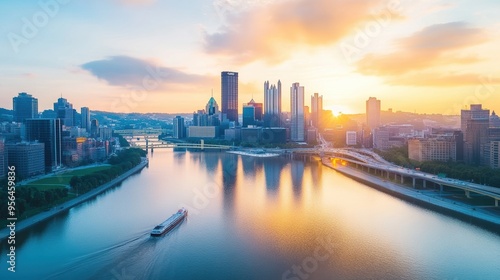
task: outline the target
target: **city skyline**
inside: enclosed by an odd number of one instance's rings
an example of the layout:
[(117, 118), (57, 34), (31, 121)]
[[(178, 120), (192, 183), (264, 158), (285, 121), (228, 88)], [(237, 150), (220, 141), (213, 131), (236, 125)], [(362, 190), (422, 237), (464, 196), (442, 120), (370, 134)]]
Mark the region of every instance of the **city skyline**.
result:
[[(493, 111), (499, 111), (500, 97), (498, 93), (499, 78), (495, 76), (498, 59), (494, 55), (500, 40), (493, 35), (498, 26), (495, 15), (500, 9), (493, 1), (478, 1), (472, 4), (427, 1), (420, 3), (405, 1), (299, 1), (225, 1), (199, 2), (188, 4), (154, 1), (118, 1), (84, 4), (73, 1), (48, 1), (40, 3), (55, 3), (50, 6), (33, 3), (3, 3), (1, 11), (7, 11), (0, 21), (4, 38), (0, 44), (5, 51), (0, 56), (4, 64), (0, 80), (4, 91), (0, 98), (1, 107), (10, 108), (11, 96), (25, 91), (38, 99), (40, 111), (51, 108), (50, 103), (62, 95), (73, 103), (75, 108), (88, 107), (94, 110), (120, 112), (159, 112), (172, 113), (191, 112), (199, 106), (192, 106), (207, 99), (212, 91), (220, 93), (219, 73), (225, 69), (232, 69), (240, 74), (239, 105), (253, 97), (258, 102), (263, 102), (262, 81), (279, 79), (287, 87), (298, 81), (307, 88), (306, 96), (317, 92), (324, 97), (324, 108), (335, 113), (359, 113), (364, 111), (363, 101), (372, 95), (384, 101), (382, 110), (392, 109), (411, 112), (456, 114), (468, 104), (481, 103)], [(289, 98), (285, 93), (283, 97), (284, 111), (289, 111)], [(310, 16), (298, 13), (306, 5), (310, 8)], [(115, 21), (116, 18), (127, 18), (127, 22)], [(336, 8), (342, 6), (342, 14)]]

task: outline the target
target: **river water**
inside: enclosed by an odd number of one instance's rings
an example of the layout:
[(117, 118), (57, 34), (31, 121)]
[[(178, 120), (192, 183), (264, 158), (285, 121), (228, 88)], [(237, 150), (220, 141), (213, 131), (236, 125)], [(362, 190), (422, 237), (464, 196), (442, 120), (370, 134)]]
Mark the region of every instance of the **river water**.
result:
[[(16, 273), (7, 272), (6, 241), (2, 246), (0, 279), (277, 279), (500, 279), (500, 237), (476, 226), (411, 204), (370, 188), (321, 165), (318, 160), (300, 161), (278, 158), (256, 158), (223, 153), (176, 152), (171, 150), (156, 150), (150, 158), (149, 167), (129, 178), (119, 186), (44, 223), (16, 235)], [(158, 238), (149, 237), (150, 229), (177, 211), (182, 206), (189, 210), (189, 217), (170, 233)]]

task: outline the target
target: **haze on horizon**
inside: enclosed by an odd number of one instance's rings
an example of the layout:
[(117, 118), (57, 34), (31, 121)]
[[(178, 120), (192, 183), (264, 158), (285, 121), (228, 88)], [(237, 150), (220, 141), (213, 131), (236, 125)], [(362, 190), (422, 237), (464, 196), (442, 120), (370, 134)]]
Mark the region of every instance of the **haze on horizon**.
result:
[(43, 0), (39, 2), (29, 1), (10, 1), (0, 3), (0, 62), (0, 107), (12, 109), (12, 98), (19, 92), (27, 92), (39, 99), (39, 111), (51, 108), (53, 102), (62, 95), (78, 108), (86, 106), (93, 110), (124, 112), (163, 112), (167, 113), (190, 112), (203, 108), (213, 92), (220, 105), (220, 71), (239, 71), (239, 104), (246, 103), (253, 97), (257, 102), (263, 102), (263, 83), (282, 81), (284, 111), (289, 107), (289, 88), (294, 81), (306, 87), (306, 106), (315, 91), (324, 96), (324, 109), (347, 113), (364, 113), (365, 100), (372, 95), (382, 100), (382, 109), (426, 113), (459, 114), (459, 110), (472, 103), (482, 103), (487, 109), (500, 111), (499, 49), (500, 5), (495, 0), (480, 0), (469, 3), (440, 0), (411, 1), (407, 0), (195, 0), (189, 2), (146, 0), (119, 0), (97, 1)]

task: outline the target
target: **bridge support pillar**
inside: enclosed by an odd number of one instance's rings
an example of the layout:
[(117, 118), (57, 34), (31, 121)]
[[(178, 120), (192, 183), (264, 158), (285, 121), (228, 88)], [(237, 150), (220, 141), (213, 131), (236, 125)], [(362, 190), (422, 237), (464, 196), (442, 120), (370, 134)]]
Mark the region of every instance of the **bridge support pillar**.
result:
[(443, 185), (441, 184), (439, 184), (441, 194), (443, 191)]
[(497, 199), (495, 199), (495, 207), (498, 207), (499, 205), (499, 200)]
[(401, 184), (404, 184), (404, 177), (405, 176), (401, 175)]
[(471, 198), (470, 195), (470, 191), (466, 190), (465, 189), (465, 193), (466, 197), (470, 199)]
[(390, 175), (389, 171), (385, 171), (387, 172), (387, 179), (389, 179)]
[(423, 188), (426, 188), (426, 181), (424, 178), (423, 183)]
[(397, 178), (397, 173), (394, 173), (394, 179), (396, 182)]
[(412, 178), (412, 184), (413, 188), (416, 188), (416, 178)]

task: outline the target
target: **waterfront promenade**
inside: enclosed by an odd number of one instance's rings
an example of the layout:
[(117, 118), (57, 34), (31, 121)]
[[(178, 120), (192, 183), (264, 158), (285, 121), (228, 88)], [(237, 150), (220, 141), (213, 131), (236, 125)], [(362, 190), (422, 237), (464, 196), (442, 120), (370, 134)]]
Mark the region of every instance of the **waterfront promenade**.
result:
[(480, 207), (474, 206), (444, 198), (434, 193), (419, 190), (411, 189), (384, 179), (358, 170), (350, 167), (332, 163), (328, 158), (322, 158), (323, 165), (327, 166), (349, 177), (376, 188), (392, 195), (408, 200), (413, 203), (425, 205), (443, 212), (452, 213), (461, 217), (462, 219), (484, 225), (496, 232), (500, 233), (500, 216), (491, 213)]
[[(64, 203), (56, 206), (48, 210), (23, 220), (16, 222), (15, 232), (17, 233), (30, 227), (36, 224), (46, 220), (54, 216), (75, 206), (95, 197), (110, 188), (120, 183), (132, 175), (140, 171), (148, 165), (148, 158), (142, 158), (141, 163), (111, 181), (96, 188)], [(0, 230), (0, 240), (6, 239), (9, 235), (10, 231), (7, 227)]]

